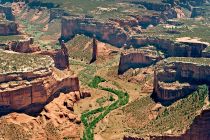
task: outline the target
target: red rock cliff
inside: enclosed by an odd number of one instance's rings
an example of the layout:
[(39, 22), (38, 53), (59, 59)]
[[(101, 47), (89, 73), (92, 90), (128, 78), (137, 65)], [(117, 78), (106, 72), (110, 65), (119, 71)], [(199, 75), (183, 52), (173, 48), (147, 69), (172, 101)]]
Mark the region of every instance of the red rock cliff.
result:
[(209, 65), (210, 59), (208, 58), (169, 58), (159, 63), (155, 71), (154, 80), (154, 88), (155, 94), (158, 99), (163, 101), (167, 101), (176, 100), (182, 98), (196, 90), (197, 85), (204, 84), (210, 85), (210, 63)]

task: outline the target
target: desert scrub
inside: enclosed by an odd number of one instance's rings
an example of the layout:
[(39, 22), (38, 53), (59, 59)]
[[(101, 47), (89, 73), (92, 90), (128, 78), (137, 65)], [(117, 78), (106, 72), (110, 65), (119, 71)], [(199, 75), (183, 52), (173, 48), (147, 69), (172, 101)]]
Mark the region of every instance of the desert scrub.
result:
[(48, 68), (54, 64), (53, 60), (48, 56), (44, 56), (32, 54), (25, 54), (13, 53), (9, 53), (2, 51), (0, 51), (0, 73), (5, 73), (22, 72), (26, 72), (33, 71), (35, 70)]
[[(170, 106), (166, 107), (162, 107), (162, 108), (157, 117), (152, 120), (146, 125), (142, 127), (130, 129), (126, 131), (131, 132), (141, 135), (147, 133), (156, 133), (163, 134), (169, 130), (170, 130), (175, 133), (181, 133), (192, 124), (195, 117), (199, 115), (200, 112), (205, 104), (205, 100), (207, 97), (209, 92), (208, 90), (208, 86), (204, 85), (198, 87), (197, 91), (194, 92), (187, 97), (180, 100)], [(137, 102), (140, 104), (147, 106), (146, 105), (145, 103), (149, 101), (149, 105), (153, 102), (145, 98), (143, 100), (143, 98)], [(137, 111), (137, 113), (139, 109), (133, 110), (126, 110), (130, 113), (134, 114), (133, 111)]]

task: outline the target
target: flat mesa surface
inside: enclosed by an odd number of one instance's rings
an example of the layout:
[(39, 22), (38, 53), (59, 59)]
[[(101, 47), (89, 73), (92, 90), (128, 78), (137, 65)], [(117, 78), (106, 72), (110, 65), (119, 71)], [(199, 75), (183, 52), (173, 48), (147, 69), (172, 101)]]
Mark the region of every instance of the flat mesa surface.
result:
[(126, 17), (132, 14), (135, 15), (141, 15), (141, 14), (145, 15), (154, 13), (154, 11), (145, 10), (144, 8), (141, 8), (136, 5), (132, 4), (129, 2), (124, 2), (117, 0), (43, 0), (43, 2), (49, 2), (57, 4), (61, 5), (59, 6), (61, 7), (67, 11), (71, 12), (70, 13), (78, 15), (79, 14), (92, 16), (97, 19), (102, 20), (107, 20), (111, 18), (119, 18), (126, 19)]
[(25, 38), (25, 36), (21, 35), (10, 35), (8, 36), (0, 36), (0, 42), (2, 43), (6, 43), (10, 41), (15, 41), (20, 40)]
[(22, 72), (28, 72), (35, 71), (35, 70), (48, 68), (54, 64), (52, 59), (48, 56), (44, 56), (35, 54), (23, 54), (6, 51), (4, 51), (0, 50), (0, 74)]
[(210, 58), (197, 58), (183, 57), (171, 57), (167, 59), (166, 58), (166, 62), (170, 63), (173, 62), (190, 63), (202, 65), (210, 66)]

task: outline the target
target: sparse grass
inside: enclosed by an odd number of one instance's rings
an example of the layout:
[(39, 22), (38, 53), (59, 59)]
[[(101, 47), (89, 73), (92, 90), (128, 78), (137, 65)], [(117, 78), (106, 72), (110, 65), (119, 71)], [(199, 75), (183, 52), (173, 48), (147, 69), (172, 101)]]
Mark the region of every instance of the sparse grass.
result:
[(189, 63), (193, 63), (201, 65), (205, 65), (210, 66), (210, 58), (198, 58), (184, 57), (171, 57), (167, 59), (166, 58), (166, 62), (170, 62), (168, 63), (172, 62), (176, 62)]
[(51, 58), (47, 56), (43, 56), (31, 54), (27, 54), (11, 53), (7, 53), (3, 51), (0, 51), (0, 73), (6, 73), (21, 72), (28, 71), (26, 72), (32, 71), (36, 69), (46, 68), (54, 64), (52, 59)]
[(77, 14), (86, 15), (92, 16), (100, 20), (106, 20), (110, 18), (124, 18), (132, 14), (138, 14), (138, 15), (142, 13), (147, 14), (147, 13), (150, 14), (155, 12), (153, 11), (147, 11), (144, 9), (137, 7), (139, 6), (132, 5), (128, 2), (120, 2), (116, 0), (67, 0), (69, 1), (63, 0), (58, 0), (60, 1), (54, 0), (43, 0), (43, 2), (50, 2), (58, 4), (67, 11), (68, 11), (73, 14)]
[(9, 41), (15, 41), (19, 40), (24, 39), (24, 36), (20, 35), (10, 35), (8, 36), (0, 36), (0, 41), (1, 43), (5, 43)]
[(91, 38), (87, 37), (83, 35), (76, 35), (73, 39), (68, 42), (67, 45), (69, 52), (71, 58), (76, 59), (87, 62), (88, 63), (90, 62), (92, 55), (92, 48), (91, 46), (92, 42)]
[[(173, 134), (181, 133), (193, 123), (193, 121), (202, 109), (205, 104), (205, 99), (207, 98), (208, 94), (208, 87), (205, 85), (201, 85), (203, 86), (199, 86), (198, 90), (191, 94), (187, 97), (178, 101), (172, 105), (168, 107), (162, 107), (161, 111), (159, 111), (159, 115), (148, 123), (142, 127), (136, 128), (131, 128), (126, 131), (131, 132), (139, 135), (140, 136), (150, 133), (157, 134), (155, 133), (163, 134), (167, 131), (170, 130), (174, 133)], [(147, 97), (139, 100), (139, 101), (129, 105), (132, 110), (128, 109), (124, 110), (128, 113), (135, 114), (137, 115), (136, 111), (138, 112), (142, 105), (144, 105), (147, 109), (152, 108), (147, 105), (150, 104), (154, 104), (152, 100), (149, 100), (149, 97)], [(140, 117), (146, 119), (146, 115), (145, 117)], [(148, 101), (147, 103), (144, 101)], [(139, 116), (143, 116), (145, 115), (141, 115)], [(144, 120), (141, 121), (144, 122)]]

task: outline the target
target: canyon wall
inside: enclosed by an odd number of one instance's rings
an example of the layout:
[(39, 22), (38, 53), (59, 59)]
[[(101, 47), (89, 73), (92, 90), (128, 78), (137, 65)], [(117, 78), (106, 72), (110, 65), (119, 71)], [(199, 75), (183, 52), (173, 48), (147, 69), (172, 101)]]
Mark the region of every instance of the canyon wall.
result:
[(162, 39), (154, 37), (134, 37), (129, 40), (128, 44), (131, 45), (139, 47), (148, 45), (153, 45), (157, 47), (159, 49), (163, 51), (166, 55), (166, 56), (173, 57), (202, 57), (202, 51), (209, 46), (208, 45), (208, 44), (200, 42), (182, 42), (174, 41), (167, 39)]
[(9, 20), (14, 21), (15, 19), (15, 17), (12, 12), (12, 7), (10, 6), (0, 5), (0, 13), (4, 14), (7, 20)]
[(130, 20), (115, 20), (107, 22), (102, 22), (91, 18), (77, 17), (66, 17), (62, 18), (62, 28), (61, 39), (68, 40), (72, 38), (77, 34), (84, 34), (91, 37), (95, 35), (98, 40), (106, 42), (115, 46), (120, 47), (124, 46), (124, 44), (131, 45), (136, 47), (140, 47), (148, 45), (153, 45), (164, 52), (166, 56), (181, 57), (200, 57), (202, 56), (202, 52), (208, 45), (204, 43), (200, 42), (182, 42), (174, 41), (167, 39), (163, 39), (155, 37), (136, 37), (129, 34), (129, 32), (125, 31), (124, 27), (128, 25), (132, 27), (136, 27), (140, 25), (141, 23), (145, 25), (150, 23), (151, 22), (156, 22), (160, 22), (158, 17), (154, 17), (154, 21), (153, 20), (153, 18), (149, 17), (136, 16), (135, 18), (131, 18)]
[[(66, 76), (62, 78), (58, 79), (56, 76), (55, 72), (53, 72), (40, 76), (42, 77), (38, 77), (35, 75), (31, 75), (29, 76), (34, 78), (27, 81), (23, 80), (19, 81), (10, 81), (6, 83), (1, 83), (0, 86), (0, 114), (6, 114), (6, 113), (14, 110), (15, 111), (20, 111), (29, 110), (31, 111), (26, 113), (32, 113), (40, 111), (47, 102), (49, 102), (50, 98), (52, 98), (52, 100), (55, 93), (66, 89), (70, 92), (71, 91), (79, 91), (79, 81), (77, 77), (71, 76)], [(24, 77), (24, 79), (28, 79), (30, 77)], [(38, 74), (38, 72), (42, 73), (42, 71), (37, 71)], [(37, 107), (33, 108), (33, 106), (34, 105)], [(2, 77), (0, 78), (4, 78), (6, 77)], [(14, 78), (17, 79), (17, 77)]]
[(162, 57), (157, 54), (157, 51), (152, 51), (145, 49), (141, 49), (143, 50), (126, 51), (122, 53), (121, 54), (120, 61), (118, 69), (118, 74), (122, 74), (128, 70), (128, 69), (133, 68), (133, 69), (137, 68), (144, 67), (154, 64), (158, 61), (162, 59)]
[(55, 67), (61, 70), (63, 70), (69, 68), (69, 63), (68, 61), (70, 60), (66, 60), (66, 57), (62, 49), (57, 49), (59, 50), (54, 50), (44, 51), (38, 52), (36, 53), (49, 56), (54, 60), (55, 66)]
[(17, 23), (16, 23), (12, 21), (0, 21), (0, 35), (4, 36), (11, 35), (17, 35), (19, 33), (17, 29), (18, 27)]
[(171, 4), (158, 2), (153, 2), (143, 1), (131, 0), (132, 3), (137, 4), (143, 5), (143, 6), (149, 10), (159, 11), (163, 11), (167, 10), (171, 8)]
[(59, 8), (51, 8), (50, 11), (50, 19), (48, 20), (52, 21), (54, 19), (61, 19), (63, 15), (64, 16), (69, 16), (70, 14), (63, 9)]
[(9, 42), (6, 48), (4, 49), (9, 50), (16, 52), (25, 53), (30, 53), (40, 51), (42, 50), (37, 46), (34, 46), (33, 43), (33, 38), (26, 38), (26, 39), (14, 41)]
[(1, 65), (0, 70), (0, 115), (3, 115), (13, 111), (19, 111), (27, 113), (35, 113), (40, 111), (43, 107), (45, 105), (56, 97), (58, 93), (63, 92), (79, 91), (79, 82), (78, 78), (70, 71), (65, 70), (63, 71), (58, 69), (54, 67), (53, 59), (48, 56), (44, 56), (35, 54), (27, 54), (17, 53), (9, 51), (1, 51), (1, 56), (0, 61)]
[(98, 21), (92, 18), (88, 18), (72, 17), (63, 17), (62, 20), (62, 27), (61, 38), (65, 40), (68, 40), (72, 38), (77, 34), (84, 34), (88, 36), (92, 36), (96, 35), (96, 38), (102, 41), (107, 42), (113, 45), (118, 46), (123, 46), (128, 38), (128, 36), (125, 31), (125, 30), (115, 25), (114, 23), (110, 22), (106, 22)]
[(169, 101), (174, 101), (176, 100), (184, 97), (196, 90), (198, 85), (203, 84), (205, 84), (210, 85), (210, 59), (208, 58), (169, 58), (161, 62), (159, 62), (155, 70), (154, 81), (154, 89), (155, 97), (160, 101), (166, 102)]

